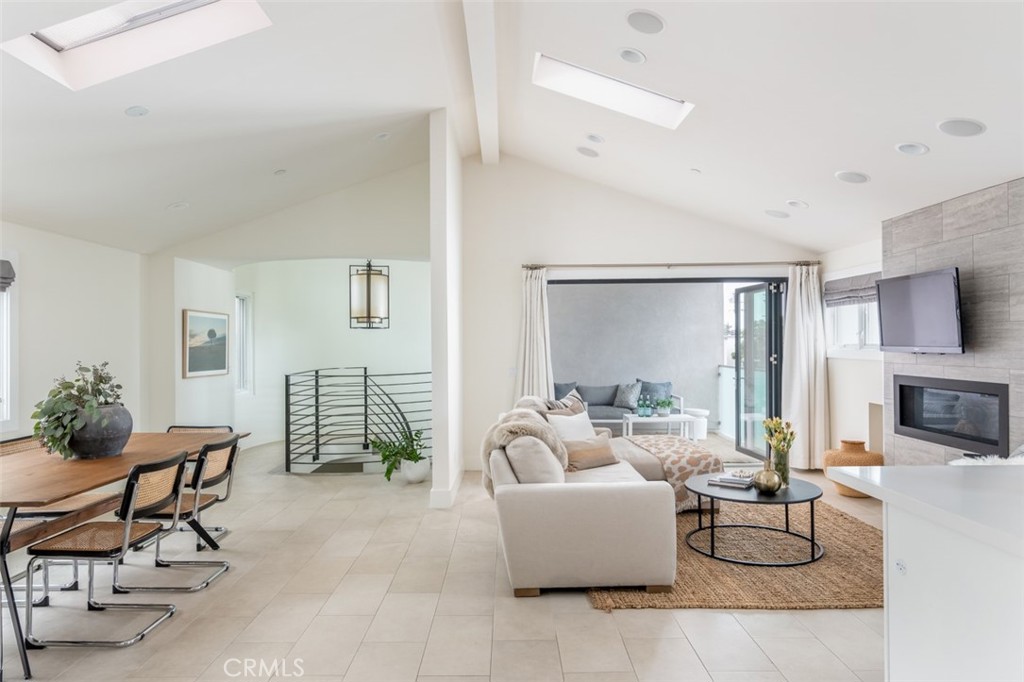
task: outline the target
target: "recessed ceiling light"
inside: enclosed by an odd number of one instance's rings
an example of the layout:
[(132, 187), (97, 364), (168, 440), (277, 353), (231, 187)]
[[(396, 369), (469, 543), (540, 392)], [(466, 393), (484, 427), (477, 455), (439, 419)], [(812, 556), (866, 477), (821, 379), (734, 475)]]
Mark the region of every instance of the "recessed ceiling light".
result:
[(599, 156), (598, 152), (592, 148), (580, 146), (576, 148), (578, 153), (589, 158), (595, 158)]
[(689, 171), (692, 174), (696, 175), (700, 175), (702, 174), (702, 170), (698, 168), (690, 168)]
[(165, 208), (168, 210), (184, 210), (189, 208), (190, 204), (185, 201), (177, 201), (170, 204)]
[(839, 180), (844, 182), (856, 184), (862, 184), (870, 181), (870, 177), (864, 173), (853, 171), (839, 171), (834, 174), (834, 177)]
[(617, 112), (671, 129), (676, 129), (694, 107), (692, 103), (675, 99), (575, 65), (537, 53), (535, 59), (533, 78), (534, 84)]
[(938, 123), (938, 129), (943, 132), (950, 135), (960, 137), (966, 137), (979, 135), (985, 132), (987, 128), (985, 124), (976, 120), (964, 118), (947, 119)]
[(809, 208), (809, 204), (804, 201), (795, 199), (791, 199), (786, 201), (786, 203), (789, 207), (794, 208), (805, 209)]
[(287, 169), (278, 169), (274, 171), (274, 175), (277, 176), (282, 176), (286, 174), (287, 173)]
[(656, 34), (660, 32), (664, 29), (664, 20), (656, 14), (648, 10), (637, 10), (630, 12), (627, 16), (627, 21), (630, 26), (641, 33), (650, 34)]
[(647, 59), (644, 53), (634, 48), (621, 48), (619, 54), (619, 55), (622, 60), (632, 64), (637, 64), (644, 63)]
[(922, 143), (910, 142), (897, 144), (895, 147), (897, 151), (910, 156), (918, 156), (927, 154), (930, 150), (928, 146)]
[(374, 135), (374, 140), (379, 141), (386, 141), (390, 139), (392, 133), (386, 132), (381, 132)]
[(786, 212), (777, 210), (765, 210), (765, 214), (769, 216), (774, 218), (785, 219), (790, 217), (790, 214)]
[(602, 136), (592, 133), (586, 136), (587, 140), (593, 143), (599, 144), (604, 142), (606, 140)]
[(143, 106), (139, 105), (135, 105), (129, 107), (124, 110), (124, 114), (130, 117), (141, 117), (145, 116), (149, 113), (149, 109)]

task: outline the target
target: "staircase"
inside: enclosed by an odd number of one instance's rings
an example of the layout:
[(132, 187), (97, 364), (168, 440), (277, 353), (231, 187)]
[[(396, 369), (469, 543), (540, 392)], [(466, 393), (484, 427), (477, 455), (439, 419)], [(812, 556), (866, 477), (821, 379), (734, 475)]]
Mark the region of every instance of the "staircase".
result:
[(365, 463), (379, 463), (379, 457), (370, 447), (374, 439), (389, 441), (398, 440), (404, 434), (422, 430), (425, 456), (431, 455), (432, 385), (431, 372), (370, 374), (365, 366), (309, 370), (285, 375), (285, 469), (289, 472), (302, 473), (362, 471)]

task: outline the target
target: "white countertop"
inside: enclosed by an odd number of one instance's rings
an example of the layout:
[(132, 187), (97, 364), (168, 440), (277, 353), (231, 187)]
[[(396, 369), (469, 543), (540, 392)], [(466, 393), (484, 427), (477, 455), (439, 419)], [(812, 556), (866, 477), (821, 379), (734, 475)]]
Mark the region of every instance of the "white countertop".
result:
[(1024, 556), (1024, 466), (894, 466), (872, 467), (829, 467), (828, 478), (883, 501), (946, 525), (965, 534), (1003, 549), (1018, 556)]

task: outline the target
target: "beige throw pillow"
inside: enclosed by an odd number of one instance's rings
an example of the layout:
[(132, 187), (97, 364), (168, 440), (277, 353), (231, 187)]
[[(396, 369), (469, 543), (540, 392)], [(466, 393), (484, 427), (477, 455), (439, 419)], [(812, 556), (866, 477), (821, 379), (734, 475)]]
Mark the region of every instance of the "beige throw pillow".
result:
[(615, 464), (619, 461), (612, 449), (607, 435), (601, 435), (596, 438), (582, 441), (563, 441), (568, 452), (569, 462), (567, 471), (577, 471)]
[(541, 440), (532, 436), (520, 436), (505, 446), (506, 457), (519, 483), (565, 483), (565, 478), (564, 470), (549, 447)]
[(552, 414), (566, 416), (582, 413), (586, 411), (584, 401), (577, 391), (574, 389), (561, 400), (551, 400), (547, 401), (548, 415)]
[(587, 412), (568, 416), (548, 413), (547, 417), (549, 422), (561, 440), (587, 440), (597, 437)]

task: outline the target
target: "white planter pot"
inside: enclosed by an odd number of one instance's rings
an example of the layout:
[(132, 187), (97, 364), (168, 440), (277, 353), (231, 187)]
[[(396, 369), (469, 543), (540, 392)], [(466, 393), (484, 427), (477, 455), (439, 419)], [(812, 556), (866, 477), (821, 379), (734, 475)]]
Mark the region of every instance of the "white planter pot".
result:
[(406, 482), (410, 484), (421, 483), (429, 477), (431, 470), (430, 458), (425, 458), (415, 462), (403, 461), (401, 465), (401, 472)]
[(670, 408), (658, 408), (657, 413), (657, 415), (661, 417), (665, 417), (670, 416), (671, 412)]

